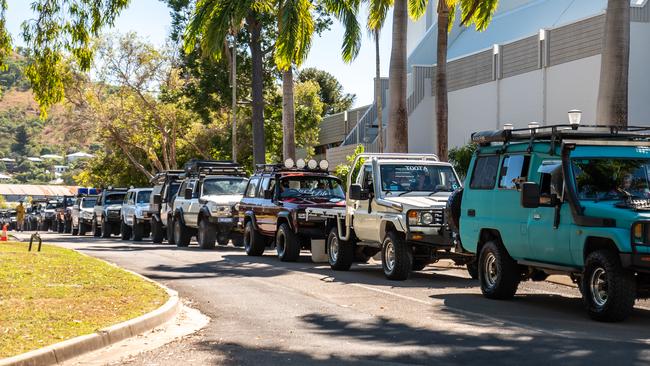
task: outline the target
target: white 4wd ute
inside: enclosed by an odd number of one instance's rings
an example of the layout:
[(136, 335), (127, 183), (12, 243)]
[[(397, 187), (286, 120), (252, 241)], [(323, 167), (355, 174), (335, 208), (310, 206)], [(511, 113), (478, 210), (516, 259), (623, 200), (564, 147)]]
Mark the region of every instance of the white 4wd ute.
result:
[(445, 210), (449, 196), (462, 185), (451, 164), (439, 161), (435, 155), (427, 154), (360, 154), (351, 167), (361, 167), (358, 173), (352, 171), (348, 177), (348, 192), (345, 208), (310, 208), (306, 210), (307, 217), (324, 217), (330, 220), (330, 231), (327, 238), (326, 247), (331, 268), (335, 270), (348, 270), (355, 258), (367, 259), (381, 252), (382, 267), (386, 277), (393, 280), (406, 280), (412, 270), (420, 270), (430, 263), (446, 258), (464, 264), (470, 262), (474, 258), (459, 251), (453, 251), (455, 245), (445, 221)]
[(182, 182), (173, 204), (173, 238), (177, 246), (182, 247), (188, 246), (192, 237), (196, 235), (199, 246), (204, 249), (214, 248), (215, 244), (226, 245), (232, 239), (234, 246), (242, 246), (242, 236), (236, 229), (238, 214), (235, 207), (240, 201), (248, 180), (245, 173), (240, 166), (232, 162), (216, 161), (191, 161), (186, 166), (186, 179)]
[(152, 188), (133, 188), (127, 192), (121, 212), (121, 220), (120, 231), (122, 240), (127, 240), (131, 239), (135, 241), (140, 241), (145, 237), (149, 236), (151, 225), (150, 226), (152, 214), (150, 210), (150, 197), (152, 192)]

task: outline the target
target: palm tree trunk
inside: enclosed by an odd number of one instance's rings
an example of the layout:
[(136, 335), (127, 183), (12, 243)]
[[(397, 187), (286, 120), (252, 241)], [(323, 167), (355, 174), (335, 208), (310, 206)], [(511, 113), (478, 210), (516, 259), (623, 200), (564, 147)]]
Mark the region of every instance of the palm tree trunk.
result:
[(295, 160), (296, 151), (295, 140), (295, 122), (294, 99), (294, 93), (293, 72), (291, 68), (282, 72), (282, 79), (283, 83), (282, 88), (283, 94), (282, 113), (283, 135), (283, 158), (286, 159), (290, 158)]
[(250, 37), (250, 45), (252, 64), (252, 108), (251, 117), (252, 121), (253, 153), (253, 158), (254, 164), (265, 164), (265, 145), (264, 122), (263, 72), (263, 55), (261, 47), (261, 24), (254, 14), (247, 16), (247, 22), (251, 36)]
[(407, 0), (395, 0), (393, 12), (393, 27), (391, 56), (390, 60), (389, 83), (389, 88), (390, 92), (387, 151), (404, 153), (408, 152), (408, 113), (406, 104), (407, 74), (406, 63), (407, 59), (406, 50), (407, 28)]
[(384, 148), (383, 130), (382, 101), (382, 97), (380, 67), (380, 58), (379, 41), (380, 31), (375, 29), (374, 34), (375, 41), (376, 63), (376, 75), (375, 79), (376, 83), (375, 87), (376, 103), (377, 114), (378, 122), (378, 138), (379, 152), (383, 154)]
[(449, 14), (449, 10), (446, 1), (438, 1), (438, 21), (437, 44), (437, 55), (436, 78), (435, 90), (436, 96), (436, 120), (437, 142), (437, 154), (440, 160), (444, 161), (448, 161), (448, 104), (447, 81), (446, 69), (447, 63), (448, 34)]
[(237, 87), (237, 60), (236, 56), (237, 50), (237, 35), (233, 30), (233, 48), (232, 55), (231, 72), (232, 94), (232, 105), (231, 109), (232, 117), (232, 161), (236, 163), (238, 158), (237, 153)]
[(627, 126), (629, 56), (630, 42), (630, 0), (608, 0), (605, 25), (605, 31), (601, 61), (600, 79), (596, 120), (597, 124)]

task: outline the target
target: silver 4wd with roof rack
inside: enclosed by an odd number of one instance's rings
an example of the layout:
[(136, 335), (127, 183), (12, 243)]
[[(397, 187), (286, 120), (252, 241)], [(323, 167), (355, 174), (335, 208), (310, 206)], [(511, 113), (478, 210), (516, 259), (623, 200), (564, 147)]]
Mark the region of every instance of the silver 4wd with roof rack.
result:
[(150, 224), (152, 215), (150, 209), (150, 197), (152, 192), (152, 188), (132, 188), (127, 193), (121, 211), (121, 220), (120, 231), (122, 240), (127, 240), (131, 239), (135, 241), (140, 241), (145, 237), (149, 236), (151, 227)]
[(169, 170), (158, 174), (152, 178), (151, 182), (154, 186), (152, 191), (150, 203), (150, 209), (152, 213), (151, 224), (151, 234), (153, 243), (162, 243), (165, 237), (169, 244), (175, 244), (173, 236), (173, 225), (170, 225), (172, 214), (173, 201), (180, 187), (184, 174), (184, 170)]
[(445, 210), (450, 194), (461, 186), (459, 179), (451, 164), (439, 161), (435, 155), (427, 154), (360, 154), (351, 167), (362, 166), (355, 178), (354, 170), (348, 177), (348, 194), (345, 207), (327, 208), (306, 208), (307, 220), (314, 218), (331, 220), (326, 246), (331, 268), (337, 270), (348, 270), (356, 257), (369, 258), (380, 252), (385, 277), (394, 280), (406, 280), (412, 270), (422, 270), (427, 264), (443, 259), (452, 259), (461, 264), (473, 262), (473, 256), (465, 253), (453, 241), (446, 225)]
[(176, 246), (189, 246), (192, 237), (196, 236), (200, 247), (206, 249), (213, 248), (215, 243), (226, 246), (231, 239), (235, 246), (242, 246), (242, 235), (235, 230), (238, 215), (235, 207), (241, 199), (247, 182), (247, 175), (240, 165), (227, 161), (204, 161), (194, 160), (187, 163), (185, 167), (185, 177), (174, 200), (173, 207), (173, 235)]

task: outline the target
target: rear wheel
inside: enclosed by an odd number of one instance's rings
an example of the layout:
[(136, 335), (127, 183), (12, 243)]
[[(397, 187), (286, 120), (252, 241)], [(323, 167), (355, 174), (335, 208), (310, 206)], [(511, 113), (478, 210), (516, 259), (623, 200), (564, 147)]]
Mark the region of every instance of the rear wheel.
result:
[(82, 222), (79, 222), (78, 235), (80, 236), (84, 236), (88, 230), (86, 224)]
[(328, 259), (331, 269), (335, 270), (344, 271), (349, 270), (354, 259), (354, 248), (352, 244), (341, 240), (338, 234), (338, 229), (335, 227), (331, 229), (327, 238), (327, 247)]
[(234, 246), (237, 247), (243, 247), (244, 244), (243, 235), (239, 233), (232, 233), (231, 235), (231, 239)]
[(248, 221), (245, 227), (243, 240), (246, 253), (250, 256), (262, 256), (264, 252), (266, 246), (266, 242), (264, 237), (253, 227), (252, 221)]
[(174, 221), (172, 217), (168, 217), (167, 225), (166, 228), (167, 238), (168, 244), (173, 245), (175, 245), (174, 228)]
[(91, 230), (93, 234), (94, 237), (100, 237), (101, 235), (101, 229), (98, 224), (97, 217), (93, 218), (91, 225)]
[(584, 303), (589, 315), (592, 319), (600, 321), (622, 321), (632, 313), (636, 295), (636, 286), (634, 274), (621, 266), (620, 260), (614, 251), (600, 250), (590, 253), (587, 257), (581, 284)]
[(392, 231), (387, 233), (382, 244), (382, 265), (386, 278), (393, 280), (405, 280), (408, 278), (413, 266), (413, 259), (412, 248), (408, 245), (400, 234)]
[(189, 246), (191, 239), (191, 235), (188, 228), (184, 224), (179, 218), (174, 220), (174, 239), (177, 247), (185, 247)]
[(65, 225), (63, 221), (57, 221), (57, 232), (60, 233), (64, 233), (65, 229)]
[(209, 223), (208, 219), (200, 219), (199, 224), (197, 239), (199, 246), (203, 249), (212, 249), (215, 247), (216, 237), (216, 229), (215, 225)]
[(478, 275), (482, 293), (485, 297), (493, 299), (511, 299), (516, 293), (521, 277), (517, 263), (511, 258), (503, 246), (491, 241), (485, 244), (481, 250), (479, 259), (478, 270)]
[(154, 218), (152, 218), (151, 223), (151, 231), (152, 239), (153, 243), (159, 244), (163, 242), (164, 237), (164, 233), (162, 225), (162, 223)]
[(71, 231), (71, 235), (75, 236), (79, 235), (79, 228), (72, 228)]
[(217, 232), (216, 235), (216, 240), (219, 246), (227, 246), (230, 240), (230, 236), (228, 232), (224, 233), (222, 232)]
[(64, 223), (64, 233), (71, 233), (72, 231), (72, 224), (70, 220), (65, 220)]
[(287, 262), (292, 262), (298, 260), (300, 253), (300, 242), (297, 236), (286, 223), (282, 223), (279, 227), (276, 236), (276, 250), (278, 258), (282, 261)]

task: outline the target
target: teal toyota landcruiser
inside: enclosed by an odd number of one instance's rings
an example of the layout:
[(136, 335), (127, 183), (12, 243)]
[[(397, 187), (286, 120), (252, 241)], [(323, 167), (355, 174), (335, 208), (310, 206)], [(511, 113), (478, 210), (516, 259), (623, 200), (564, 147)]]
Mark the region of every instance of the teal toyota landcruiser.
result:
[(596, 321), (621, 321), (631, 313), (636, 299), (649, 297), (650, 286), (650, 127), (626, 127), (557, 125), (525, 129), (498, 130), (473, 133), (472, 140), (478, 147), (470, 164), (464, 190), (458, 193), (459, 208), (454, 219), (458, 225), (458, 237), (464, 249), (477, 255), (478, 275), (482, 292), (489, 299), (512, 299), (521, 280), (543, 281), (551, 274), (565, 274), (570, 276), (580, 289), (587, 312)]

